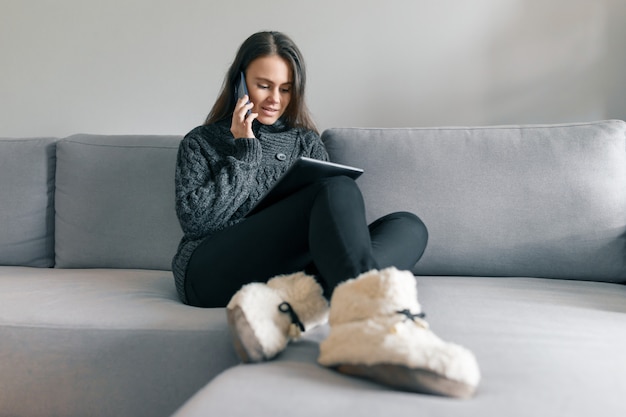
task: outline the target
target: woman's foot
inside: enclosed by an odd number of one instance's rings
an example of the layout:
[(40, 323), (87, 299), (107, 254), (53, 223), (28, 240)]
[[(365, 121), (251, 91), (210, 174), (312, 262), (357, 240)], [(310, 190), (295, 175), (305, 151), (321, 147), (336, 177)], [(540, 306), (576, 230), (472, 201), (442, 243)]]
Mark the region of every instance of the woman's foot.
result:
[(367, 378), (402, 390), (463, 398), (472, 397), (481, 377), (477, 362), (472, 352), (461, 346), (443, 341), (430, 330), (418, 302), (415, 278), (411, 272), (388, 268), (380, 271), (374, 270), (341, 284), (335, 289), (331, 301), (329, 322), (331, 327), (329, 337), (320, 344), (319, 363), (350, 375)]
[(253, 283), (243, 286), (231, 299), (226, 310), (235, 348), (241, 360), (245, 363), (269, 360), (284, 350), (290, 340), (297, 339), (301, 333), (325, 322), (328, 314), (328, 303), (322, 294), (322, 289), (312, 276), (299, 272), (294, 274), (278, 276), (271, 279), (266, 283)]

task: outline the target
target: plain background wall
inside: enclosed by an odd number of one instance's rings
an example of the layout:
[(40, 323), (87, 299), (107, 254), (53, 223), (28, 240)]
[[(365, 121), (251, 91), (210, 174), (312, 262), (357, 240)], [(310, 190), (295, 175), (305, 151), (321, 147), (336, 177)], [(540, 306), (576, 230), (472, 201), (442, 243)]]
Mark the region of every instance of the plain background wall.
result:
[(626, 0), (269, 0), (265, 1), (149, 0), (0, 0), (0, 136), (24, 137), (42, 135), (63, 136), (79, 132), (112, 134), (131, 133), (183, 134), (204, 120), (222, 83), (223, 77), (240, 43), (253, 32), (269, 29), (284, 31), (298, 43), (308, 64), (308, 102), (320, 128), (354, 126), (402, 126), (473, 125), (564, 122), (626, 117)]

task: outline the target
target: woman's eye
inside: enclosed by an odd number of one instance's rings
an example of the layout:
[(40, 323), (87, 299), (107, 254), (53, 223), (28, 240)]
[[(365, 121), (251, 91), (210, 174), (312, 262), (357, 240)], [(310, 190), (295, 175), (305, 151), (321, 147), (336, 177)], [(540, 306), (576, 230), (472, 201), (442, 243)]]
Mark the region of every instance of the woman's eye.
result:
[(284, 93), (290, 93), (291, 89), (287, 88), (283, 89), (280, 90)]
[(267, 89), (270, 87), (267, 85), (263, 85), (259, 84), (258, 87), (261, 89)]

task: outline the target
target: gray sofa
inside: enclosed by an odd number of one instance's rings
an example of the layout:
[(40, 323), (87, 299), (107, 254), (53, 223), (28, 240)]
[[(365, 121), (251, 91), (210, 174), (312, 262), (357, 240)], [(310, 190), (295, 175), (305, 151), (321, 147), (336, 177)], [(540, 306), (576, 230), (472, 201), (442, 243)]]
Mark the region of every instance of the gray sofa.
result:
[(560, 125), (414, 129), (329, 129), (322, 135), (333, 161), (364, 167), (365, 173), (358, 181), (365, 195), (369, 219), (397, 210), (415, 211), (430, 229), (430, 244), (415, 270), (420, 300), (436, 334), (474, 350), (484, 377), (474, 399), (457, 400), (399, 392), (366, 381), (344, 376), (316, 365), (317, 344), (328, 332), (327, 326), (312, 330), (272, 362), (240, 366), (230, 343), (224, 310), (186, 307), (177, 300), (169, 264), (181, 234), (174, 212), (173, 173), (179, 137), (78, 135), (63, 139), (0, 139), (0, 311), (0, 416), (258, 416), (284, 414), (303, 416), (387, 415), (558, 416), (626, 416), (626, 244), (626, 125), (622, 120)]

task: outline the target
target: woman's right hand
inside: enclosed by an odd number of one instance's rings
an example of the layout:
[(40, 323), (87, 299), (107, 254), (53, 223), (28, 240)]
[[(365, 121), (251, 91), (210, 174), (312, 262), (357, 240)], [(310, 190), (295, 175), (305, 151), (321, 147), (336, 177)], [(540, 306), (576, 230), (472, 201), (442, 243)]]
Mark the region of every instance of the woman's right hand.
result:
[(249, 102), (249, 97), (245, 95), (237, 101), (233, 114), (231, 125), (231, 132), (235, 139), (244, 138), (255, 138), (252, 128), (252, 121), (258, 117), (258, 113), (251, 113), (248, 115), (248, 111), (252, 109), (254, 105)]

